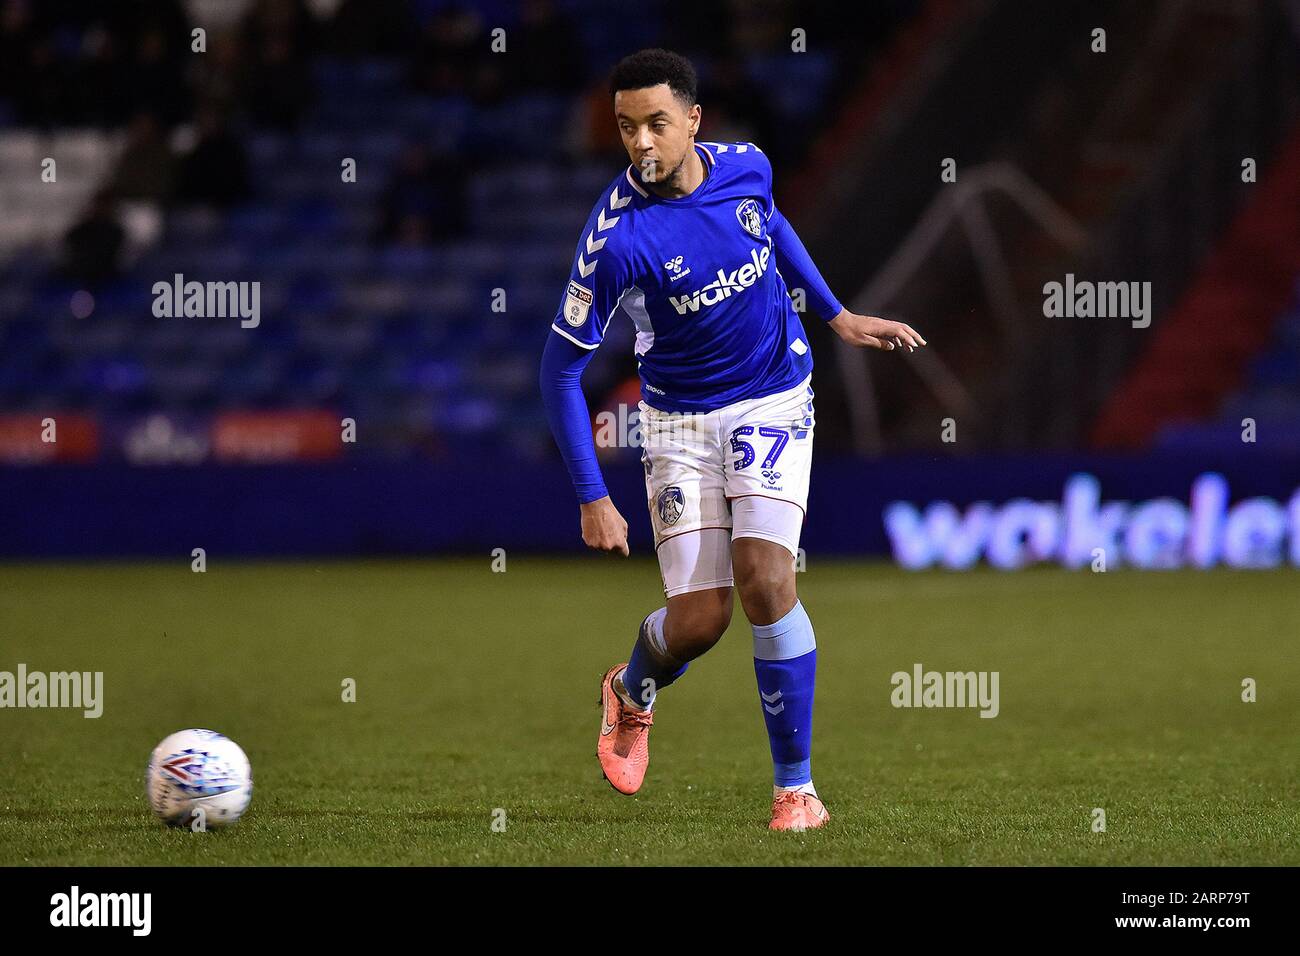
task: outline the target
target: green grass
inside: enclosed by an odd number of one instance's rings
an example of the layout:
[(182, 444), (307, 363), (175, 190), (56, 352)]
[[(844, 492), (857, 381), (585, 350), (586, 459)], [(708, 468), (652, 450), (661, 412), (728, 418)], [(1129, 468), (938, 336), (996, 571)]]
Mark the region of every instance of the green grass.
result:
[[(749, 631), (739, 607), (725, 640), (660, 698), (647, 783), (634, 799), (618, 795), (601, 779), (594, 754), (599, 676), (626, 655), (639, 619), (661, 601), (657, 571), (648, 561), (557, 560), (516, 556), (505, 574), (490, 573), (489, 561), (227, 565), (212, 559), (207, 574), (157, 564), (0, 566), (0, 670), (103, 670), (106, 712), (96, 721), (66, 710), (0, 710), (0, 864), (1300, 864), (1296, 735), (1300, 725), (1300, 593), (1295, 572), (905, 574), (883, 565), (813, 561), (798, 583), (821, 645), (813, 769), (834, 820), (824, 832), (768, 834), (770, 767), (752, 670)], [(252, 757), (257, 788), (247, 817), (233, 830), (203, 834), (167, 830), (153, 819), (142, 796), (142, 767), (157, 740), (189, 725), (211, 727), (234, 737)], [(903, 710), (890, 706), (890, 675), (917, 662), (938, 670), (998, 670), (1002, 713), (983, 720), (972, 710)], [(1258, 680), (1258, 703), (1240, 701), (1242, 678)], [(356, 678), (358, 702), (340, 702), (340, 683)], [(1090, 832), (1093, 807), (1106, 810), (1107, 832)], [(506, 832), (491, 831), (494, 808), (506, 810)]]

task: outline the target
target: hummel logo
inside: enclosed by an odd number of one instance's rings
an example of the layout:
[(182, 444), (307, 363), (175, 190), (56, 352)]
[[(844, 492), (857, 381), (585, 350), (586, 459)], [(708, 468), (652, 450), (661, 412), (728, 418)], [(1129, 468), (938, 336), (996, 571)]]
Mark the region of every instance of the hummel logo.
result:
[(784, 703), (782, 702), (773, 707), (771, 705), (780, 701), (783, 695), (779, 689), (770, 696), (759, 691), (764, 703), (764, 709), (769, 713), (773, 715), (778, 715), (784, 711)]
[(679, 314), (684, 315), (688, 312), (698, 312), (701, 305), (711, 306), (736, 293), (742, 292), (756, 283), (765, 272), (769, 261), (770, 247), (765, 247), (760, 250), (756, 249), (751, 250), (750, 261), (728, 275), (721, 268), (717, 272), (717, 279), (700, 289), (688, 295), (668, 297), (670, 302)]
[(684, 256), (678, 256), (664, 263), (664, 268), (672, 272), (669, 281), (674, 282), (690, 274), (692, 269), (688, 268), (682, 271), (681, 267), (684, 260)]

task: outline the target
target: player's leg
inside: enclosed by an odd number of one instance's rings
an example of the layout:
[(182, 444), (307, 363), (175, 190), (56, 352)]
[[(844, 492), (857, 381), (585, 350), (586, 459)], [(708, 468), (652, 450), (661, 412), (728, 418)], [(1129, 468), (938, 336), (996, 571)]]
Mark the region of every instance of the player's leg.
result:
[[(736, 589), (753, 631), (754, 667), (773, 763), (773, 801), (772, 826), (776, 829), (803, 829), (821, 825), (828, 817), (813, 784), (811, 768), (812, 723), (817, 661), (816, 641), (812, 623), (796, 593), (794, 563), (802, 511), (793, 503), (751, 496), (733, 500), (734, 535), (733, 558)], [(785, 538), (785, 544), (772, 540), (776, 537)]]
[(667, 602), (643, 620), (627, 664), (610, 668), (602, 683), (602, 727), (597, 751), (604, 774), (615, 788), (630, 795), (640, 788), (648, 762), (648, 736), (656, 694), (680, 677), (690, 661), (712, 647), (729, 626), (731, 611), (730, 511), (726, 502), (716, 415), (691, 418), (658, 415), (641, 405), (647, 495)]
[[(726, 586), (684, 591), (668, 596), (666, 607), (656, 610), (643, 621), (628, 664), (610, 668), (602, 684), (602, 727), (597, 752), (606, 779), (620, 792), (633, 794), (641, 787), (648, 764), (648, 734), (653, 722), (653, 706), (656, 694), (683, 674), (690, 660), (706, 652), (722, 636), (730, 622), (732, 597), (729, 580)], [(718, 546), (726, 551), (729, 544), (724, 535)]]
[(709, 650), (729, 625), (731, 610), (730, 510), (726, 498), (723, 451), (720, 445), (720, 416), (668, 414), (640, 404), (647, 500), (667, 603), (643, 620), (623, 684), (630, 705), (648, 709), (657, 691), (673, 683), (691, 660)]
[(803, 829), (822, 825), (829, 818), (811, 782), (811, 737), (817, 654), (813, 626), (795, 590), (795, 567), (810, 473), (813, 424), (812, 394), (806, 383), (794, 390), (736, 408), (726, 426), (732, 440), (733, 460), (726, 476), (733, 518), (733, 569), (735, 584), (753, 631), (755, 673), (775, 771), (771, 828)]
[[(720, 638), (730, 624), (732, 601), (730, 576), (723, 580), (710, 580), (705, 587), (689, 589), (689, 583), (670, 588), (666, 606), (651, 613), (642, 623), (625, 671), (615, 679), (615, 689), (630, 706), (647, 709), (651, 707), (658, 692), (672, 683), (685, 672), (690, 661), (707, 652)], [(726, 531), (711, 529), (689, 537), (696, 538), (706, 535), (715, 538), (711, 549), (725, 551), (729, 548)], [(678, 559), (689, 547), (688, 542), (671, 539), (660, 549), (676, 552)]]

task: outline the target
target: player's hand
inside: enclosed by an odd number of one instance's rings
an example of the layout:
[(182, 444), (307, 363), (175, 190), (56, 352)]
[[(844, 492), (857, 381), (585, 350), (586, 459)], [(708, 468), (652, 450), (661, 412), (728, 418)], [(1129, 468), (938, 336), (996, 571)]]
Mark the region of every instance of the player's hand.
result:
[(580, 505), (583, 541), (592, 549), (608, 553), (620, 553), (625, 557), (630, 555), (627, 539), (627, 523), (620, 514), (609, 496)]
[(859, 315), (843, 309), (829, 324), (843, 340), (851, 345), (876, 348), (889, 351), (898, 348), (905, 348), (910, 352), (927, 344), (920, 334), (906, 324), (871, 316)]

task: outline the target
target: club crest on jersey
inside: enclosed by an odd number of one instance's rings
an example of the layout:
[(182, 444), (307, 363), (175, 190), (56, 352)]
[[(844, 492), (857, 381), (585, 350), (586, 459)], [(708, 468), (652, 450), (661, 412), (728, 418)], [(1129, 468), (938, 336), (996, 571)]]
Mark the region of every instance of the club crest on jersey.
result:
[(662, 522), (666, 525), (673, 525), (680, 517), (684, 508), (684, 494), (679, 486), (670, 486), (662, 491), (657, 498), (657, 511)]
[(594, 296), (592, 291), (573, 281), (569, 281), (563, 313), (566, 323), (575, 328), (582, 326), (587, 319)]
[(743, 200), (736, 208), (736, 216), (742, 228), (754, 238), (762, 238), (762, 216), (757, 202), (753, 198)]

